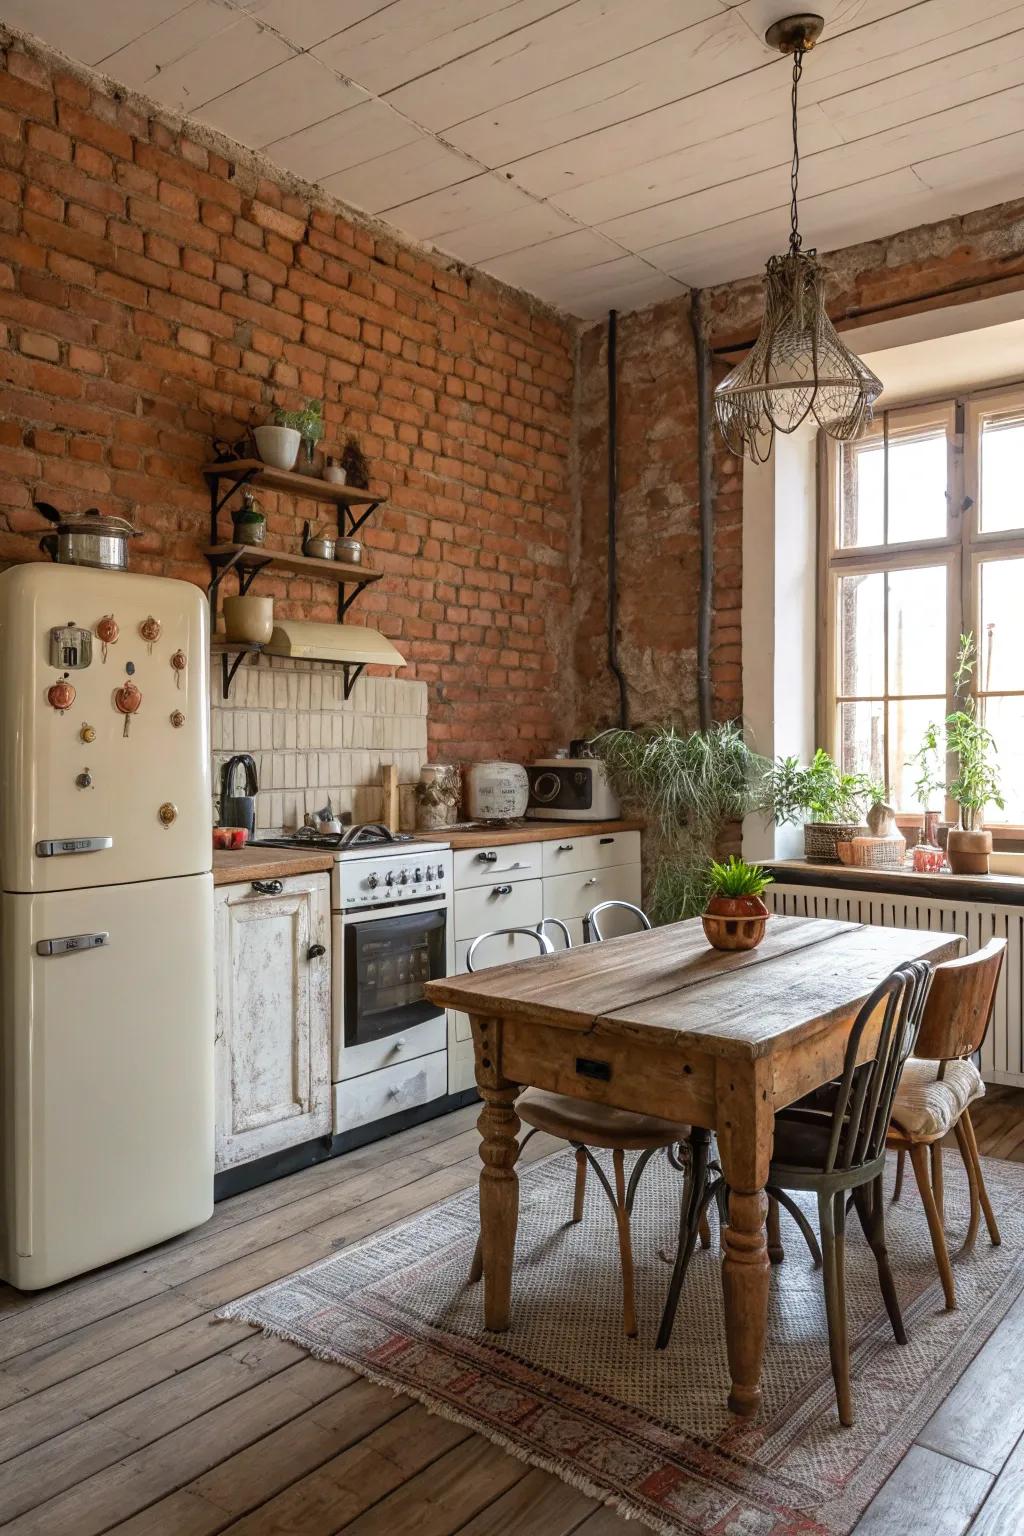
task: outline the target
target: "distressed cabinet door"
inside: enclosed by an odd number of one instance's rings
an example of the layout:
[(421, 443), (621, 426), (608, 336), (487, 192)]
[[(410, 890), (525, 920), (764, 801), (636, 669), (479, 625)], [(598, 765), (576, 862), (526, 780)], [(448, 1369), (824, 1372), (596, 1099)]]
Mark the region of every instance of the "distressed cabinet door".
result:
[[(279, 893), (261, 894), (248, 885), (221, 887), (216, 893), (216, 953), (217, 975), (216, 1063), (217, 1085), (216, 1170), (232, 1167), (331, 1132), (330, 904), (328, 875), (284, 878)], [(323, 956), (309, 955), (314, 945), (326, 946)]]

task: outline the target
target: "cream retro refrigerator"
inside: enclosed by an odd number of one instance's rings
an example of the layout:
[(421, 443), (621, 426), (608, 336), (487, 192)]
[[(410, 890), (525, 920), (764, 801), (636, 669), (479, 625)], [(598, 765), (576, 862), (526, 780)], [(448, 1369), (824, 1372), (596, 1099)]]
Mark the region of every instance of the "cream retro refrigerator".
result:
[(213, 1208), (213, 991), (207, 605), (196, 586), (166, 579), (66, 565), (23, 565), (0, 574), (0, 1003), (2, 1096), (0, 1214), (0, 1276), (21, 1289), (46, 1286), (148, 1246), (207, 1220)]

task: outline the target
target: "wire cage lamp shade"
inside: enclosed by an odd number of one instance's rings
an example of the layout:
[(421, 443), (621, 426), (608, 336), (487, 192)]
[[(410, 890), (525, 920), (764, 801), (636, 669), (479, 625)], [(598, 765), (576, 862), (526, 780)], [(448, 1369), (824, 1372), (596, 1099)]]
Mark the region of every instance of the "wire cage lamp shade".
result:
[(766, 266), (764, 314), (760, 334), (749, 354), (715, 389), (715, 408), (722, 435), (733, 452), (763, 463), (770, 456), (776, 432), (792, 433), (811, 415), (831, 437), (844, 442), (856, 438), (871, 420), (872, 406), (884, 387), (875, 374), (843, 344), (825, 310), (825, 275), (814, 250), (803, 251), (799, 228), (797, 188), (800, 164), (797, 115), (798, 93), (805, 53), (815, 45), (824, 24), (820, 16), (803, 13), (779, 20), (765, 33), (768, 44), (793, 57), (791, 96), (792, 154), (789, 247), (785, 254), (771, 257)]
[(813, 252), (792, 250), (769, 260), (766, 271), (764, 315), (759, 337), (747, 357), (720, 383), (715, 392), (716, 411), (722, 435), (733, 452), (763, 463), (771, 454), (775, 432), (792, 433), (811, 415), (831, 437), (844, 442), (858, 437), (871, 418), (873, 404), (884, 387), (876, 375), (844, 345), (824, 310), (824, 274)]

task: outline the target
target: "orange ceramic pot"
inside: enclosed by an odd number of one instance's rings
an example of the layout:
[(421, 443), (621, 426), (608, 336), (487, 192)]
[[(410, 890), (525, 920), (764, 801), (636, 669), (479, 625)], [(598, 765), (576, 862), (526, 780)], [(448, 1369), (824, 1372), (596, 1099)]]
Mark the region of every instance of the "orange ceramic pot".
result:
[(711, 898), (702, 919), (705, 934), (711, 946), (724, 951), (748, 950), (755, 948), (764, 938), (769, 911), (759, 896), (732, 898), (716, 896)]

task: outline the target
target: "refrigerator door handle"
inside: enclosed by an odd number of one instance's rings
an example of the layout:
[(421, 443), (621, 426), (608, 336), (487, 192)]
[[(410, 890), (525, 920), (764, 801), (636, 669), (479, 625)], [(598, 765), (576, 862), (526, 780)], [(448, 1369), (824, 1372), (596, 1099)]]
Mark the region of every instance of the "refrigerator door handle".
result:
[(37, 940), (36, 951), (41, 956), (54, 956), (81, 952), (105, 946), (109, 943), (109, 932), (104, 931)]
[(113, 838), (109, 836), (92, 836), (66, 839), (47, 839), (37, 842), (35, 848), (36, 854), (42, 858), (71, 854), (89, 853), (113, 848)]

